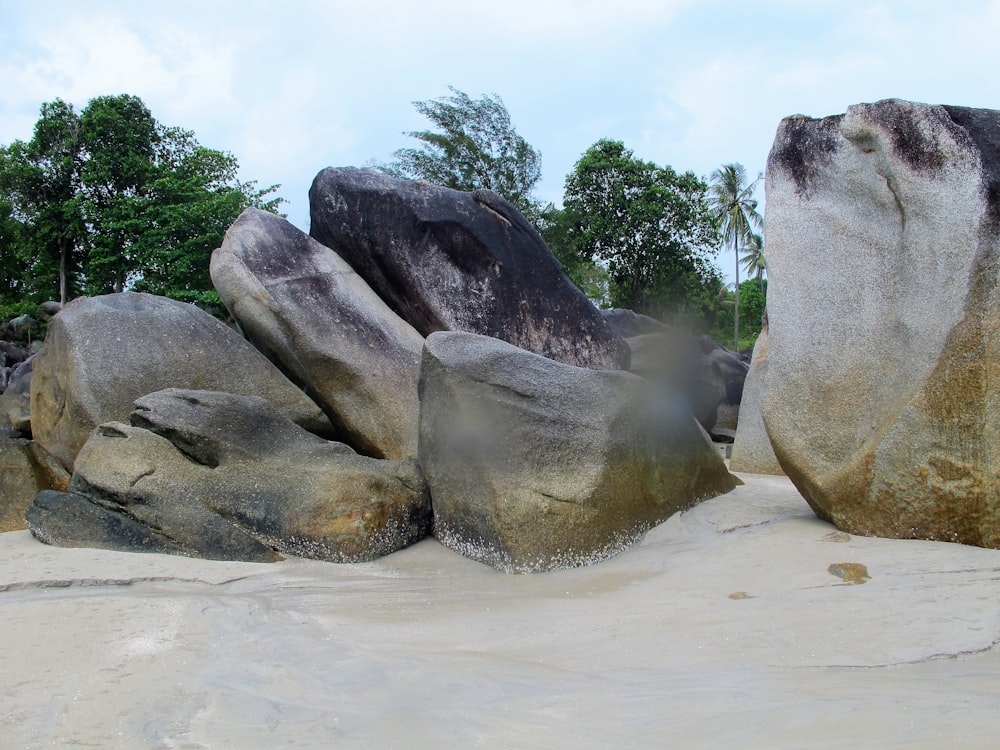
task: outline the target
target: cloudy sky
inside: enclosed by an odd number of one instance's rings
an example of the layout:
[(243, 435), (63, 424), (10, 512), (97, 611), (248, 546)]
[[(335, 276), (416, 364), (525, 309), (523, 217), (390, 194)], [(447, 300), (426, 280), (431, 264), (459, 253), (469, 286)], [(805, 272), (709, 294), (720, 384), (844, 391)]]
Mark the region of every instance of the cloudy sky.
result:
[[(470, 0), (217, 0), (163, 2), (0, 0), (0, 143), (29, 138), (41, 104), (59, 97), (81, 108), (95, 95), (127, 93), (140, 96), (160, 122), (193, 130), (203, 145), (232, 152), (242, 165), (242, 178), (280, 184), (289, 219), (308, 230), (308, 186), (320, 168), (390, 160), (394, 149), (413, 144), (403, 133), (428, 126), (411, 103), (447, 95), (449, 84), (475, 97), (494, 92), (504, 100), (517, 131), (542, 153), (541, 199), (560, 203), (565, 176), (588, 147), (603, 136), (621, 140), (641, 158), (707, 176), (722, 163), (742, 162), (752, 176), (763, 169), (778, 121), (791, 113), (821, 116), (842, 112), (851, 103), (892, 98), (1000, 109), (1000, 0), (866, 2), (850, 0), (509, 0), (501, 3)], [(732, 260), (719, 262), (731, 277)]]

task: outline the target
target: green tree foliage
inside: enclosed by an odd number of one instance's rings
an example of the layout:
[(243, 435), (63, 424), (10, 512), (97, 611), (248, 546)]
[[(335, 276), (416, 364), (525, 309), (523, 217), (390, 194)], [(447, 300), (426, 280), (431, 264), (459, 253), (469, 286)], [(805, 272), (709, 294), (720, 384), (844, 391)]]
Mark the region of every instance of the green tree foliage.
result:
[(608, 269), (611, 304), (664, 318), (702, 319), (714, 304), (719, 275), (711, 261), (718, 243), (715, 223), (709, 208), (706, 184), (692, 173), (679, 174), (669, 167), (640, 160), (619, 141), (601, 140), (586, 151), (566, 180), (564, 203), (567, 243), (576, 260), (593, 262)]
[(571, 281), (597, 306), (606, 308), (610, 306), (609, 276), (606, 268), (599, 265), (590, 257), (582, 256), (572, 241), (572, 227), (569, 213), (550, 204), (540, 212), (536, 224), (539, 232)]
[(7, 200), (0, 198), (0, 304), (18, 299), (23, 294), (23, 287), (28, 276), (27, 265), (17, 252), (23, 227), (13, 216), (13, 208)]
[(413, 101), (416, 110), (431, 121), (439, 130), (412, 131), (405, 134), (421, 142), (420, 147), (400, 149), (394, 152), (395, 161), (378, 167), (390, 174), (409, 179), (423, 179), (438, 185), (465, 191), (487, 188), (503, 196), (530, 218), (536, 218), (540, 208), (531, 194), (541, 175), (541, 155), (518, 134), (511, 123), (508, 111), (498, 94), (486, 95), (477, 100), (450, 86), (451, 95), (428, 101)]
[(766, 270), (766, 259), (764, 255), (764, 243), (762, 235), (758, 233), (753, 233), (750, 237), (745, 246), (742, 248), (743, 252), (740, 257), (740, 263), (742, 263), (748, 275), (752, 275), (758, 282), (762, 280)]
[[(740, 284), (739, 293), (741, 314), (743, 319), (740, 330), (740, 337), (737, 349), (743, 351), (752, 348), (762, 329), (766, 308), (767, 279), (747, 279)], [(722, 340), (731, 335), (733, 329), (736, 291), (727, 289), (721, 297), (716, 319), (716, 326), (712, 334), (717, 340)]]
[(27, 143), (16, 141), (0, 151), (0, 195), (10, 211), (9, 220), (15, 223), (17, 230), (5, 238), (5, 256), (13, 265), (4, 264), (4, 273), (21, 272), (20, 276), (6, 277), (3, 287), (15, 294), (54, 297), (64, 301), (79, 292), (83, 255), (84, 224), (82, 214), (80, 170), (82, 161), (79, 117), (71, 105), (58, 100), (43, 105), (31, 140)]
[[(122, 95), (93, 98), (80, 113), (60, 99), (43, 105), (30, 142), (16, 141), (0, 150), (0, 242), (5, 280), (0, 293), (35, 300), (58, 297), (62, 302), (80, 293), (97, 294), (134, 289), (185, 299), (216, 301), (207, 272), (211, 253), (221, 242), (225, 230), (247, 205), (274, 211), (282, 200), (274, 196), (277, 185), (259, 191), (254, 183), (237, 181), (238, 163), (233, 155), (200, 146), (191, 132), (159, 124), (139, 97)], [(10, 209), (4, 224), (5, 205)]]
[(714, 171), (711, 177), (711, 197), (713, 213), (718, 224), (722, 243), (731, 247), (735, 257), (735, 268), (736, 290), (734, 310), (734, 336), (735, 346), (739, 349), (740, 341), (740, 293), (739, 270), (740, 266), (739, 249), (747, 245), (750, 241), (755, 229), (761, 229), (762, 219), (757, 210), (757, 201), (752, 197), (757, 181), (749, 182), (744, 168), (740, 163), (725, 164), (719, 169)]

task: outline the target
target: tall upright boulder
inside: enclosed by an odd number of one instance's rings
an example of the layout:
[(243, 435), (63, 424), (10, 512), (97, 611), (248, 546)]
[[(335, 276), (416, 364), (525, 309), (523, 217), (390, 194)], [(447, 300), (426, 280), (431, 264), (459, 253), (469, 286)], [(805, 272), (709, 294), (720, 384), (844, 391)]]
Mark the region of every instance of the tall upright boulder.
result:
[(225, 304), (250, 340), (311, 396), (337, 427), (342, 439), (361, 452), (380, 458), (416, 458), (419, 408), (417, 386), (423, 337), (394, 313), (337, 254), (273, 213), (251, 208), (246, 210), (227, 231), (222, 246), (212, 254), (211, 278)]
[(793, 116), (781, 122), (768, 160), (766, 190), (770, 342), (763, 408), (765, 424), (779, 462), (818, 515), (855, 534), (943, 540), (1000, 548), (1000, 112), (889, 100), (849, 107), (846, 114), (820, 119)]
[(435, 515), (435, 535), (444, 545), (503, 571), (528, 572), (575, 566), (598, 561), (622, 551), (651, 527), (700, 500), (729, 491), (736, 482), (685, 405), (658, 397), (655, 385), (624, 371), (598, 371), (561, 364), (492, 338), (467, 333), (439, 332), (426, 339), (421, 376), (420, 462), (428, 483)]
[(488, 189), (465, 193), (417, 181), (400, 180), (375, 171), (350, 168), (328, 168), (319, 173), (310, 189), (311, 235), (341, 255), (392, 309), (424, 336), (436, 331), (451, 330), (489, 335), (563, 363), (600, 369), (617, 369), (627, 366), (628, 349), (589, 300), (569, 280), (537, 232), (511, 204)]
[(43, 350), (34, 360), (31, 384), (31, 426), (33, 438), (68, 469), (93, 429), (103, 422), (127, 420), (136, 398), (169, 387), (222, 391), (263, 397), (291, 420), (309, 430), (326, 435), (333, 433), (329, 422), (317, 406), (246, 340), (196, 306), (148, 294), (127, 292), (77, 300), (65, 306), (50, 322)]

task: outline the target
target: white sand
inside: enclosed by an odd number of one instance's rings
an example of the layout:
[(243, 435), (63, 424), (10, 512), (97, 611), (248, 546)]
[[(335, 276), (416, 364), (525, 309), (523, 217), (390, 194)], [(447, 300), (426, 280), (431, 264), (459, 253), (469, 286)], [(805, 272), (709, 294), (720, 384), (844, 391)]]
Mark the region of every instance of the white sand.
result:
[[(747, 485), (670, 520), (622, 555), (594, 567), (526, 576), (503, 575), (427, 541), (375, 563), (343, 566), (298, 560), (262, 565), (45, 547), (23, 532), (0, 534), (0, 748), (94, 747), (99, 748), (945, 748), (990, 746), (1000, 729), (1000, 552), (949, 544), (850, 537), (817, 520), (785, 478), (742, 475)], [(871, 579), (852, 585), (828, 571), (834, 563), (863, 563)]]

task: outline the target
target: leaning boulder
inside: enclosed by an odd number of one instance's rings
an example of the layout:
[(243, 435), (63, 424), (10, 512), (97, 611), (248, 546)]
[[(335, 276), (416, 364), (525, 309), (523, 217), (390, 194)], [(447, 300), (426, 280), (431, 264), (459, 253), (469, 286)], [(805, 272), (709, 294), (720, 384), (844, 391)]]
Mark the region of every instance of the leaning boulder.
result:
[(780, 464), (819, 516), (854, 534), (953, 541), (1000, 548), (1000, 222), (1000, 112), (888, 100), (849, 107), (846, 114), (817, 120), (796, 115), (781, 122), (768, 160), (766, 193), (770, 342), (763, 412), (767, 431)]
[(332, 428), (317, 406), (248, 342), (214, 318), (192, 305), (148, 294), (124, 293), (81, 299), (71, 303), (50, 321), (44, 349), (34, 361), (31, 388), (31, 425), (33, 437), (68, 469), (95, 426), (104, 422), (126, 420), (137, 397), (172, 386), (261, 396), (298, 424), (317, 432), (331, 434)]
[(419, 181), (400, 180), (372, 170), (327, 168), (316, 177), (310, 190), (311, 235), (343, 257), (391, 308), (423, 335), (442, 330), (466, 331), (494, 337), (561, 362), (598, 369), (617, 369), (627, 365), (627, 348), (590, 301), (569, 280), (537, 232), (511, 204), (491, 191), (461, 192)]
[(416, 458), (418, 410), (417, 386), (423, 337), (388, 308), (372, 289), (334, 252), (273, 213), (251, 208), (246, 210), (227, 231), (222, 246), (212, 254), (211, 278), (223, 301), (250, 340), (274, 361), (319, 404), (337, 427), (340, 437), (364, 454), (393, 459)]
[(595, 371), (561, 364), (494, 339), (466, 333), (443, 332), (430, 335), (425, 344), (421, 375), (420, 461), (428, 482), (435, 514), (435, 536), (446, 546), (503, 571), (528, 572), (583, 565), (617, 554), (650, 528), (700, 500), (732, 490), (735, 481), (686, 407), (654, 397), (652, 385), (626, 371)]
[(63, 546), (89, 546), (130, 551), (157, 551), (217, 559), (270, 561), (281, 553), (336, 562), (361, 562), (393, 552), (427, 535), (431, 522), (430, 504), (423, 479), (414, 461), (395, 462), (360, 456), (345, 445), (324, 440), (293, 424), (262, 398), (224, 393), (170, 389), (137, 399), (130, 425), (112, 422), (98, 427), (79, 453), (69, 493), (41, 493), (26, 515), (30, 530), (42, 541)]

